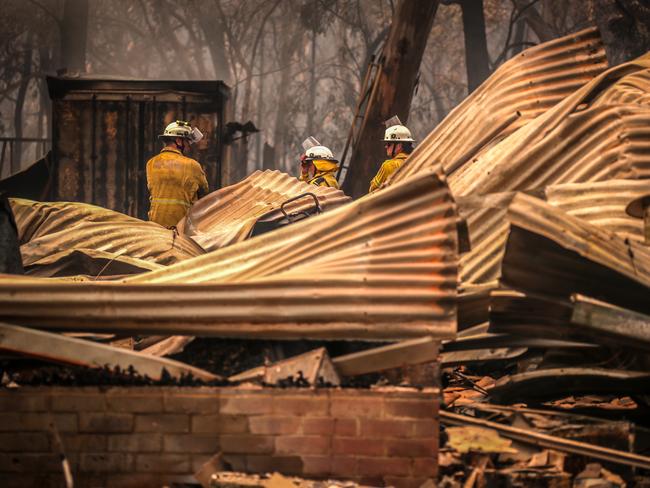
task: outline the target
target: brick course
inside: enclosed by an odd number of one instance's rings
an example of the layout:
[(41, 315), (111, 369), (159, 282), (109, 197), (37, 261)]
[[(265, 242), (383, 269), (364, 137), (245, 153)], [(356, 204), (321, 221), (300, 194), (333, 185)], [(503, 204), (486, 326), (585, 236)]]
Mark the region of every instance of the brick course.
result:
[(325, 389), (214, 388), (210, 387), (188, 388), (162, 387), (108, 388), (23, 387), (20, 391), (0, 390), (0, 476), (5, 486), (61, 486), (61, 463), (53, 449), (50, 424), (56, 424), (78, 487), (91, 486), (159, 486), (186, 479), (217, 451), (234, 469), (252, 472), (278, 471), (286, 474), (317, 478), (338, 478), (400, 487), (414, 487), (437, 475), (438, 390), (387, 389), (381, 390)]

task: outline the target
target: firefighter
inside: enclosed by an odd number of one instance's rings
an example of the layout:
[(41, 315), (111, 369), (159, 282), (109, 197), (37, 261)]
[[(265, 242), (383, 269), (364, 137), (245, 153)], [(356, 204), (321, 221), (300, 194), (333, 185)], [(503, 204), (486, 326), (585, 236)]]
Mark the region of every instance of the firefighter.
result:
[(330, 149), (321, 145), (312, 137), (310, 137), (302, 143), (305, 152), (301, 157), (301, 172), (300, 179), (310, 184), (318, 186), (323, 186), (332, 187), (338, 189), (339, 187), (336, 177), (336, 173), (338, 170), (338, 161), (334, 158)]
[(413, 149), (414, 140), (409, 129), (401, 123), (398, 117), (394, 116), (385, 123), (387, 127), (383, 141), (388, 159), (383, 162), (378, 172), (371, 182), (369, 192), (373, 192), (379, 189), (386, 180), (401, 166)]
[(186, 215), (192, 203), (208, 192), (208, 185), (205, 173), (201, 165), (195, 160), (183, 155), (189, 150), (191, 144), (199, 142), (203, 136), (197, 128), (192, 128), (188, 122), (178, 120), (169, 124), (159, 138), (163, 141), (164, 146), (160, 153), (149, 160), (146, 166), (147, 184), (150, 194), (150, 209), (148, 215), (149, 219), (165, 227), (173, 227)]

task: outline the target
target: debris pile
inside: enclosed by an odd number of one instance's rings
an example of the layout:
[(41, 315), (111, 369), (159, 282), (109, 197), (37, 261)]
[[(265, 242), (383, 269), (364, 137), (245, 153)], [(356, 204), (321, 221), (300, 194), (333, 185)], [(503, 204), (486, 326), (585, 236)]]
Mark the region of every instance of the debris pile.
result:
[[(208, 384), (252, 382), (281, 387), (338, 387), (365, 375), (366, 387), (377, 381), (413, 386), (442, 384), (445, 410), (441, 412), (440, 486), (620, 486), (649, 483), (650, 383), (647, 354), (650, 347), (650, 80), (650, 55), (607, 70), (603, 46), (594, 28), (529, 49), (502, 66), (427, 137), (381, 190), (352, 202), (339, 190), (309, 186), (277, 171), (258, 172), (197, 202), (174, 231), (89, 205), (12, 200), (27, 277), (0, 275), (0, 347), (3, 352), (97, 370), (133, 368), (152, 381), (194, 378)], [(204, 486), (318, 486), (308, 481), (220, 473), (206, 478)], [(341, 341), (384, 341), (390, 344), (352, 343), (341, 346)]]
[[(399, 183), (407, 175), (442, 163), (462, 218), (467, 222), (471, 250), (460, 256), (458, 339), (443, 343), (441, 357), (446, 387), (443, 395), (448, 410), (441, 413), (441, 421), (450, 427), (446, 446), (441, 450), (442, 486), (538, 486), (618, 486), (647, 484), (650, 461), (644, 441), (650, 410), (647, 353), (650, 336), (650, 249), (646, 238), (649, 220), (644, 221), (650, 187), (650, 131), (650, 54), (601, 73), (553, 107), (511, 133), (492, 134), (492, 141), (461, 155), (431, 159), (428, 154), (450, 137), (439, 126), (386, 186)], [(624, 419), (628, 429), (614, 442), (611, 434)], [(448, 119), (459, 121), (471, 108), (460, 106)], [(601, 420), (570, 414), (558, 416), (556, 410), (597, 415)], [(471, 124), (488, 123), (486, 116)]]

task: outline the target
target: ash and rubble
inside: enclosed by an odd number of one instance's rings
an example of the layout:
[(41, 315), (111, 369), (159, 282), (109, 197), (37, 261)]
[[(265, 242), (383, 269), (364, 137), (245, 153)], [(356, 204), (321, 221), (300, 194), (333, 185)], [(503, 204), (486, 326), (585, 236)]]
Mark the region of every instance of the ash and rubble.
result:
[[(437, 127), (378, 194), (351, 203), (340, 191), (316, 194), (325, 212), (295, 223), (280, 221), (279, 204), (306, 192), (305, 184), (294, 182), (285, 193), (259, 196), (289, 175), (265, 171), (200, 200), (202, 221), (184, 222), (180, 234), (160, 228), (153, 234), (149, 223), (90, 205), (9, 200), (27, 275), (0, 277), (0, 349), (12, 353), (2, 358), (3, 388), (31, 385), (216, 386), (249, 382), (285, 388), (368, 387), (379, 385), (441, 386), (443, 402), (438, 487), (502, 486), (650, 486), (650, 377), (647, 352), (650, 348), (650, 251), (648, 209), (650, 165), (650, 55), (603, 72), (601, 42), (591, 33), (573, 36), (594, 61), (584, 70), (585, 57), (571, 55), (540, 75), (549, 58), (542, 44), (499, 68), (483, 86)], [(155, 305), (138, 314), (127, 307), (128, 295), (105, 298), (109, 290), (144, 290), (143, 304), (159, 293), (173, 293), (175, 287), (191, 290), (184, 297), (225, 290), (200, 326), (180, 320), (149, 319)], [(47, 293), (53, 302), (81, 304), (63, 290), (99, 299), (104, 314), (91, 317), (41, 305)], [(463, 141), (474, 153), (458, 147), (456, 159), (440, 161), (435, 152), (471, 126), (475, 137), (496, 127), (501, 130), (479, 144)], [(495, 113), (480, 111), (491, 90), (499, 93), (515, 73), (520, 79), (535, 78)], [(571, 94), (538, 114), (527, 112), (571, 72), (582, 80)], [(391, 294), (389, 305), (405, 310), (403, 314), (386, 312), (369, 286), (381, 282)], [(46, 359), (36, 346), (55, 340), (72, 347)], [(137, 372), (125, 350), (162, 374), (157, 379)], [(213, 486), (267, 486), (261, 482), (223, 476)], [(302, 288), (298, 297), (266, 289), (294, 279)], [(338, 228), (348, 216), (362, 216), (370, 229)], [(238, 195), (236, 218), (217, 204), (226, 195)], [(100, 365), (84, 356), (85, 347), (100, 347), (108, 362)], [(399, 207), (400, 219), (391, 228), (382, 221), (391, 207)], [(250, 307), (250, 317), (229, 311), (229, 300)], [(433, 229), (430, 235), (405, 236), (403, 229), (411, 223), (416, 230)], [(321, 316), (291, 305), (291, 301), (320, 307)], [(273, 223), (276, 229), (257, 235), (257, 222)], [(414, 294), (412, 300), (399, 300), (398, 283)], [(324, 289), (344, 307), (320, 301)], [(95, 318), (101, 323), (96, 330), (84, 327)], [(387, 285), (376, 277), (381, 272), (391, 275)], [(360, 297), (350, 305), (346, 298), (357, 291)]]

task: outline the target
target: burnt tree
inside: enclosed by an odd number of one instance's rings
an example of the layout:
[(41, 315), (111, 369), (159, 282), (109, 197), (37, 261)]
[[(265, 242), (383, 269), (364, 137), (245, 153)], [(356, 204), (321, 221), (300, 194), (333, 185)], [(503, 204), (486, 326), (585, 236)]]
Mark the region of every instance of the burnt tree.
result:
[(646, 0), (595, 0), (595, 12), (597, 24), (605, 44), (608, 60), (611, 66), (617, 65), (635, 58), (644, 54), (650, 50), (650, 3)]
[(62, 23), (60, 24), (61, 32), (61, 49), (62, 67), (71, 72), (85, 72), (86, 58), (86, 46), (87, 36), (88, 14), (89, 7), (88, 0), (65, 0)]
[(371, 179), (379, 168), (386, 156), (381, 142), (385, 128), (383, 122), (394, 115), (398, 115), (403, 122), (407, 120), (420, 65), (439, 2), (435, 0), (401, 0), (397, 6), (388, 36), (381, 55), (381, 66), (378, 83), (368, 103), (364, 121), (350, 159), (350, 165), (342, 189), (349, 195), (356, 198), (366, 193)]
[(483, 0), (459, 0), (453, 3), (458, 3), (461, 7), (463, 24), (468, 90), (470, 94), (490, 75), (489, 60), (487, 45), (485, 22), (483, 7)]

